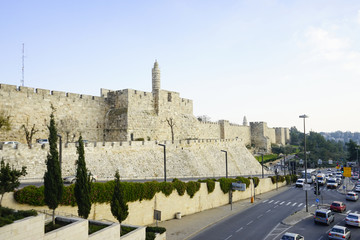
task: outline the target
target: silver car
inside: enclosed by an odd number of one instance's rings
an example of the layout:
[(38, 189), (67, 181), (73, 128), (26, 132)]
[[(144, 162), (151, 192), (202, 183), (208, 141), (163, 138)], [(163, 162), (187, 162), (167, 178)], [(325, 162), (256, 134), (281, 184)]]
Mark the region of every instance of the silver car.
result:
[(350, 239), (351, 235), (351, 234), (350, 230), (346, 227), (337, 225), (335, 225), (330, 231), (328, 235), (329, 237), (329, 239)]
[(296, 233), (292, 233), (286, 232), (282, 237), (280, 240), (304, 240), (306, 239), (302, 236)]
[(348, 192), (346, 196), (346, 200), (348, 200), (357, 201), (358, 199), (358, 194), (354, 192)]
[(349, 213), (346, 217), (345, 219), (346, 225), (357, 226), (355, 227), (360, 227), (360, 214), (354, 213)]
[[(67, 176), (69, 177), (64, 177), (63, 180), (64, 183), (70, 183), (72, 184), (76, 182), (76, 176)], [(97, 181), (97, 177), (96, 175), (90, 174), (90, 176), (91, 182), (95, 182)]]

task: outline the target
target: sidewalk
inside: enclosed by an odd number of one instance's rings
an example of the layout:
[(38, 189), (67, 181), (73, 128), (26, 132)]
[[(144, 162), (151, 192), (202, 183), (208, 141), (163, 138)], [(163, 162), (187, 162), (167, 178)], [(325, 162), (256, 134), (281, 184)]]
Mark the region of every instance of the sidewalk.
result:
[(229, 204), (190, 215), (184, 216), (180, 219), (174, 219), (158, 223), (158, 226), (166, 228), (166, 240), (184, 240), (189, 239), (204, 229), (228, 217), (238, 213), (246, 209), (259, 203), (264, 199), (271, 198), (271, 197), (289, 189), (289, 186), (286, 186), (260, 195), (256, 195), (254, 203), (251, 203), (249, 199), (242, 200), (235, 203), (234, 202), (231, 211), (231, 205)]

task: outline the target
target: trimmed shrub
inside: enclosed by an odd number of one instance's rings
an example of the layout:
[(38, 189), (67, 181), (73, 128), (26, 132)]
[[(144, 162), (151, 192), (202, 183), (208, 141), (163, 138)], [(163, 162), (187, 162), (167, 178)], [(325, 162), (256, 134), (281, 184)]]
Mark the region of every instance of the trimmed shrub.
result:
[(199, 192), (200, 186), (201, 186), (199, 182), (196, 182), (190, 181), (186, 183), (186, 190), (188, 194), (191, 197), (189, 198), (193, 198), (193, 197), (198, 190)]
[(186, 185), (187, 184), (183, 182), (178, 180), (179, 179), (174, 178), (176, 179), (173, 179), (173, 185), (174, 187), (177, 191), (179, 195), (179, 196), (183, 196), (185, 192), (187, 187)]
[(254, 183), (254, 185), (255, 189), (258, 185), (260, 181), (261, 180), (257, 177), (251, 177), (253, 178), (249, 177), (249, 181), (251, 179), (253, 179)]
[(228, 178), (220, 178), (219, 181), (220, 183), (220, 187), (222, 191), (224, 194), (228, 193), (231, 188), (232, 181), (233, 182), (235, 182), (240, 181), (240, 180)]
[(249, 179), (244, 177), (238, 176), (237, 178), (236, 176), (236, 181), (241, 181), (241, 182), (246, 184), (246, 188), (248, 188), (250, 184), (250, 180)]
[(207, 188), (208, 192), (209, 193), (213, 192), (215, 188), (215, 183), (216, 179), (206, 179), (204, 180), (199, 180), (197, 181), (201, 183), (205, 183), (207, 184)]
[(165, 194), (165, 196), (168, 196), (173, 192), (174, 188), (173, 184), (170, 182), (162, 182), (159, 184), (161, 192)]

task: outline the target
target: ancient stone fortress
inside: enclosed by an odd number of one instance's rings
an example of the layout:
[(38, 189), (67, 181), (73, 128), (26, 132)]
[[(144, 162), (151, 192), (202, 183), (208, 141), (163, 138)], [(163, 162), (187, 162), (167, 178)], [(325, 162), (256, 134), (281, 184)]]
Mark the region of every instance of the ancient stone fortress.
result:
[(34, 126), (38, 131), (33, 138), (48, 138), (47, 126), (52, 109), (51, 105), (56, 109), (54, 114), (59, 132), (62, 136), (63, 142), (70, 142), (63, 147), (63, 175), (75, 173), (76, 152), (75, 143), (80, 134), (89, 142), (86, 148), (86, 157), (89, 170), (103, 178), (112, 177), (116, 169), (120, 169), (120, 174), (125, 178), (143, 177), (157, 178), (163, 175), (161, 168), (163, 159), (162, 148), (157, 143), (167, 143), (168, 161), (172, 161), (174, 169), (169, 164), (170, 177), (193, 176), (201, 175), (212, 176), (225, 175), (222, 150), (227, 150), (230, 163), (233, 167), (229, 172), (235, 175), (250, 173), (255, 174), (261, 171), (260, 166), (245, 146), (255, 149), (270, 150), (272, 143), (285, 145), (289, 140), (289, 128), (269, 128), (265, 122), (252, 122), (248, 125), (245, 117), (242, 125), (233, 124), (226, 120), (215, 122), (201, 121), (193, 115), (193, 104), (192, 100), (181, 98), (179, 93), (160, 89), (160, 71), (159, 66), (156, 61), (152, 70), (152, 92), (146, 92), (130, 89), (111, 91), (102, 88), (100, 96), (94, 96), (46, 90), (12, 85), (0, 84), (0, 110), (11, 116), (12, 131), (1, 132), (0, 141), (18, 141), (22, 143), (17, 149), (11, 149), (5, 146), (0, 151), (0, 158), (9, 161), (14, 165), (27, 165), (31, 178), (42, 177), (47, 150), (33, 143), (33, 149), (27, 149), (23, 125), (30, 130)]

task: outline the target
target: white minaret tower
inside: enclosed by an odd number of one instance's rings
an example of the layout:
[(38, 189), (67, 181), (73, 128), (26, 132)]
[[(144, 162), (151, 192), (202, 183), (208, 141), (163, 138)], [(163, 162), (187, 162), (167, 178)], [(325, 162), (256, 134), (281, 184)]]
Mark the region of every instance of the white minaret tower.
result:
[(248, 126), (248, 122), (246, 116), (244, 116), (243, 121), (243, 126)]
[(159, 66), (157, 60), (155, 60), (154, 66), (152, 69), (152, 91), (154, 98), (154, 108), (156, 112), (156, 114), (159, 114), (159, 104), (160, 86), (160, 71)]
[(155, 60), (154, 67), (152, 69), (152, 92), (155, 93), (159, 91), (160, 89), (160, 71), (159, 66), (157, 60)]

